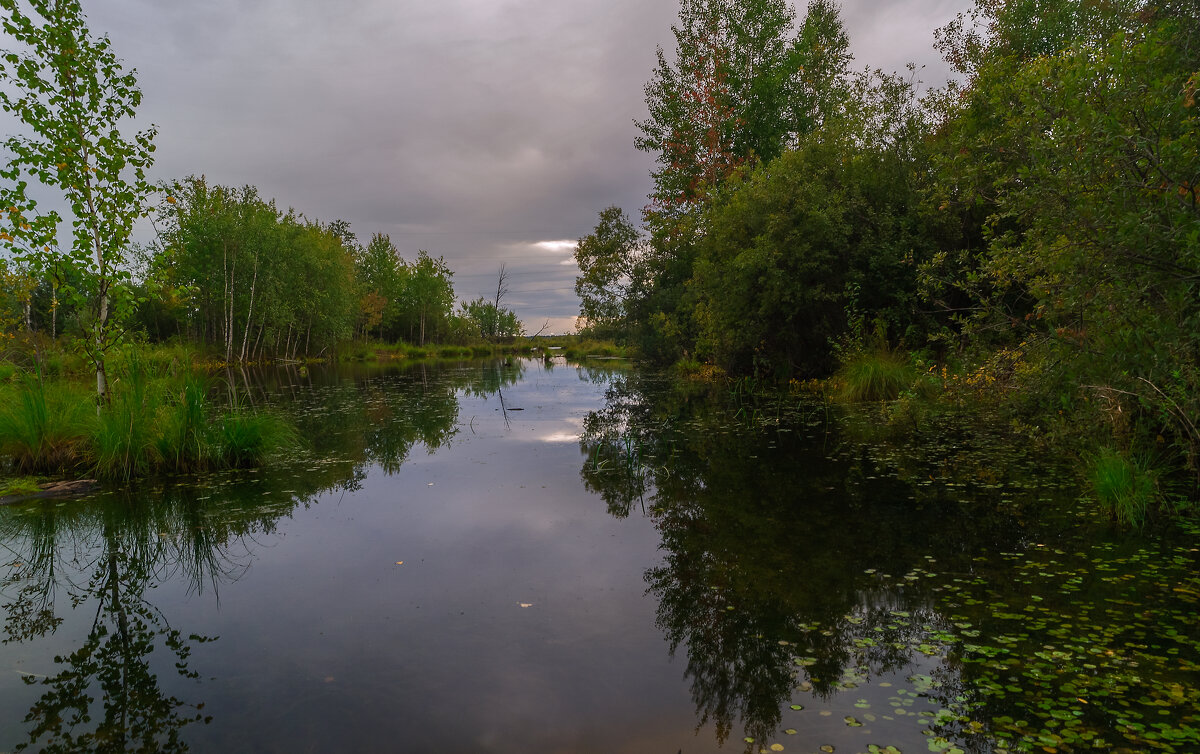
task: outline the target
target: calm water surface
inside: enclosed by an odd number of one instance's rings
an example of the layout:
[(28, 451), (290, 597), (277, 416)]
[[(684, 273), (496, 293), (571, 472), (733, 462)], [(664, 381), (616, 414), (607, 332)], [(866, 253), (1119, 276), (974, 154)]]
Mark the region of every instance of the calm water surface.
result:
[(886, 442), (867, 419), (835, 419), (825, 407), (795, 396), (734, 397), (605, 365), (578, 368), (558, 360), (231, 375), (248, 397), (292, 416), (306, 448), (280, 468), (158, 483), (77, 502), (42, 502), (0, 510), (5, 642), (0, 648), (0, 750), (112, 751), (713, 752), (801, 751), (1200, 751), (1196, 536), (1187, 532), (1122, 534), (1076, 500), (1067, 475), (1019, 448), (999, 448), (951, 426), (907, 446)]

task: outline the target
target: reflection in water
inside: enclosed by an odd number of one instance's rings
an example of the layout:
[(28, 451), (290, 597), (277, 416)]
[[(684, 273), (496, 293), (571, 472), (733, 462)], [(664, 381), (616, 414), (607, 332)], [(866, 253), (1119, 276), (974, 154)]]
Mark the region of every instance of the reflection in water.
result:
[(200, 696), (200, 673), (190, 666), (194, 646), (217, 640), (178, 629), (148, 598), (158, 584), (180, 579), (192, 594), (218, 597), (221, 586), (233, 583), (249, 569), (260, 536), (273, 532), (278, 520), (327, 491), (357, 489), (370, 463), (390, 474), (398, 470), (418, 442), (431, 451), (450, 442), (458, 431), (459, 391), (479, 397), (494, 394), (522, 378), (523, 363), (491, 362), (451, 371), (422, 364), (413, 369), (340, 378), (292, 370), (226, 377), (254, 405), (272, 404), (294, 419), (307, 446), (293, 462), (273, 470), (226, 473), (153, 486), (134, 496), (108, 495), (75, 504), (41, 502), (0, 510), (0, 544), (7, 552), (7, 572), (0, 586), (5, 616), (3, 644), (33, 643), (60, 629), (67, 613), (92, 616), (80, 644), (54, 658), (56, 672), (46, 675), (23, 673), (24, 682), (42, 691), (24, 717), (27, 740), (16, 744), (14, 750), (179, 752), (188, 749), (180, 733), (188, 725), (209, 721), (202, 701), (190, 701), (166, 690), (164, 678), (174, 675), (196, 684), (188, 699)]
[[(1044, 515), (1055, 493), (1035, 467), (1011, 472), (949, 431), (923, 442), (918, 456), (864, 440), (802, 400), (729, 395), (612, 370), (495, 363), (233, 375), (247, 399), (292, 417), (307, 447), (276, 467), (151, 482), (128, 494), (0, 509), (5, 646), (0, 708), (26, 711), (0, 720), (0, 748), (71, 751), (234, 749), (685, 751), (761, 749), (862, 751), (1199, 750), (1200, 639), (1195, 632), (1196, 546), (1116, 534), (1077, 515)], [(685, 669), (680, 700), (680, 669), (666, 662), (661, 636)]]
[(5, 644), (29, 642), (55, 630), (63, 621), (60, 612), (77, 610), (93, 616), (81, 645), (54, 658), (58, 671), (45, 677), (26, 675), (23, 680), (43, 691), (24, 717), (29, 736), (15, 750), (90, 751), (185, 751), (180, 729), (205, 720), (202, 703), (191, 703), (163, 690), (159, 675), (172, 669), (186, 680), (200, 677), (188, 664), (193, 646), (212, 639), (180, 631), (147, 598), (147, 591), (166, 578), (182, 576), (198, 590), (234, 580), (246, 567), (235, 555), (235, 543), (244, 545), (251, 532), (272, 522), (227, 519), (222, 523), (206, 517), (192, 496), (172, 495), (154, 507), (112, 499), (66, 507), (44, 504), (6, 512), (0, 519), (0, 534), (12, 557), (4, 584)]
[[(733, 399), (707, 389), (632, 375), (612, 383), (603, 408), (587, 415), (581, 440), (584, 483), (601, 496), (613, 516), (624, 517), (638, 507), (652, 519), (661, 536), (664, 562), (644, 575), (658, 602), (658, 623), (673, 650), (686, 649), (688, 677), (699, 723), (712, 722), (722, 742), (740, 725), (747, 739), (765, 743), (804, 726), (794, 710), (816, 703), (844, 720), (845, 736), (878, 723), (887, 733), (847, 745), (898, 744), (935, 750), (994, 751), (1008, 739), (1039, 741), (1043, 747), (1096, 741), (1115, 718), (1103, 720), (1075, 698), (1093, 681), (1047, 682), (1047, 674), (1076, 668), (1084, 679), (1098, 663), (1091, 652), (1060, 651), (1073, 623), (1082, 629), (1078, 608), (1062, 600), (1063, 632), (1049, 619), (1031, 625), (1048, 633), (1027, 632), (997, 639), (978, 629), (998, 619), (1043, 614), (1052, 599), (1029, 595), (994, 554), (1036, 551), (1038, 541), (1088, 537), (1086, 522), (1053, 523), (1052, 516), (1031, 516), (1029, 508), (1048, 505), (1047, 493), (998, 502), (993, 484), (971, 496), (951, 474), (939, 491), (897, 479), (924, 479), (950, 465), (945, 458), (922, 462), (893, 456), (891, 468), (880, 467), (878, 450), (838, 436), (836, 427), (824, 422), (824, 407), (778, 397)], [(1125, 681), (1168, 703), (1157, 684), (1180, 688), (1172, 655), (1196, 650), (1195, 643), (1160, 651), (1162, 673), (1156, 681)], [(990, 479), (1003, 472), (990, 449), (972, 453), (958, 445), (947, 456), (973, 476), (989, 464)], [(1191, 689), (1171, 701), (1171, 734), (1188, 740)], [(1146, 604), (1135, 605), (1118, 619), (1147, 635)], [(1069, 585), (1087, 572), (1088, 563), (1084, 561), (1061, 577)], [(1049, 583), (1055, 569), (1034, 562), (1025, 566)], [(1045, 701), (1045, 693), (1057, 693), (1084, 712)], [(1176, 641), (1176, 629), (1164, 629), (1162, 648)], [(1143, 744), (1139, 726), (1132, 726), (1126, 738)], [(1017, 663), (1015, 652), (1027, 646), (1032, 659)], [(1093, 630), (1109, 642), (1122, 631)], [(1020, 486), (1037, 489), (1037, 477), (1027, 475)], [(1078, 726), (1081, 717), (1099, 726), (1095, 732)], [(1144, 573), (1123, 575), (1131, 584), (1148, 577)], [(814, 747), (829, 739), (801, 741)], [(1106, 601), (1128, 597), (1114, 591)]]

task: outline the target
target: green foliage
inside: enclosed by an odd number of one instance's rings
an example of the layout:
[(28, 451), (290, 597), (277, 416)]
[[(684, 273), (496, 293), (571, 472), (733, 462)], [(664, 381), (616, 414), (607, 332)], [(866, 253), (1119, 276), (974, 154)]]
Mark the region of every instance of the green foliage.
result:
[(0, 498), (12, 496), (22, 496), (33, 495), (39, 492), (41, 488), (36, 478), (32, 477), (17, 477), (0, 481)]
[(944, 207), (979, 229), (965, 250), (945, 251), (939, 261), (958, 260), (924, 272), (959, 292), (958, 308), (976, 310), (954, 333), (995, 348), (1021, 344), (1032, 356), (1020, 396), (1034, 411), (1075, 415), (1081, 432), (1091, 434), (1085, 407), (1089, 399), (1112, 401), (1121, 420), (1110, 423), (1114, 434), (1098, 442), (1124, 441), (1126, 432), (1143, 442), (1161, 436), (1172, 444), (1200, 479), (1200, 436), (1193, 417), (1200, 415), (1200, 288), (1200, 203), (1197, 198), (1195, 165), (1200, 157), (1200, 129), (1194, 97), (1200, 61), (1195, 3), (1083, 3), (1064, 0), (1036, 2), (985, 2), (942, 32), (941, 44), (949, 59), (970, 78), (968, 86), (934, 102), (945, 118), (939, 134), (941, 176), (935, 195)]
[(1098, 502), (1110, 511), (1114, 518), (1122, 522), (1140, 525), (1159, 500), (1157, 475), (1143, 462), (1109, 448), (1103, 448), (1090, 459), (1090, 480), (1094, 494)]
[(280, 418), (270, 413), (260, 412), (233, 411), (224, 414), (216, 426), (211, 439), (211, 458), (217, 465), (225, 467), (248, 467), (261, 465), (274, 454), (295, 446), (298, 440), (294, 430)]
[[(124, 120), (133, 116), (142, 96), (133, 72), (126, 72), (112, 51), (108, 37), (92, 38), (77, 0), (5, 0), (0, 6), (4, 31), (17, 46), (0, 54), (0, 107), (21, 121), (27, 133), (10, 136), (3, 142), (10, 159), (0, 174), (0, 209), (6, 210), (6, 228), (0, 236), (16, 256), (38, 269), (68, 268), (76, 274), (78, 287), (61, 290), (71, 304), (86, 309), (85, 338), (80, 342), (95, 366), (98, 395), (107, 396), (106, 354), (121, 337), (120, 324), (134, 305), (129, 290), (130, 273), (125, 263), (134, 222), (147, 214), (147, 200), (152, 190), (145, 174), (152, 162), (154, 127), (127, 137), (121, 130)], [(28, 190), (30, 180), (59, 191), (70, 211), (66, 219), (53, 210), (41, 214)], [(71, 220), (72, 240), (69, 248), (58, 248), (58, 228), (65, 220)]]
[(469, 324), (470, 333), (473, 337), (493, 339), (510, 339), (523, 334), (523, 328), (515, 312), (502, 307), (498, 308), (494, 302), (481, 297), (463, 304), (461, 314)]
[[(831, 342), (853, 334), (854, 317), (879, 319), (901, 333), (922, 331), (917, 302), (916, 264), (933, 253), (937, 226), (926, 221), (919, 207), (918, 184), (910, 175), (923, 164), (922, 153), (909, 142), (909, 132), (915, 130), (911, 87), (889, 76), (858, 82), (862, 111), (806, 138), (775, 161), (731, 179), (710, 201), (690, 287), (696, 302), (694, 314), (699, 333), (695, 349), (731, 373), (752, 373), (778, 376), (828, 374), (834, 363)], [(853, 131), (873, 135), (864, 143), (848, 137)]]
[(158, 430), (153, 453), (169, 468), (186, 472), (202, 468), (207, 463), (209, 423), (213, 410), (208, 397), (211, 391), (209, 380), (203, 376), (195, 373), (189, 373), (167, 387), (166, 403), (158, 418)]
[(55, 473), (85, 469), (103, 479), (126, 481), (158, 473), (188, 472), (260, 464), (271, 455), (293, 448), (298, 440), (287, 424), (269, 411), (250, 411), (237, 406), (223, 410), (210, 399), (217, 387), (204, 376), (189, 372), (176, 376), (153, 370), (154, 361), (145, 362), (130, 354), (129, 365), (115, 378), (110, 402), (96, 411), (95, 402), (84, 389), (63, 381), (42, 382), (26, 379), (22, 384), (0, 389), (0, 454), (16, 471)]
[(0, 395), (0, 455), (9, 458), (15, 469), (25, 472), (59, 472), (74, 468), (80, 464), (83, 451), (95, 424), (94, 399), (85, 391), (73, 385), (45, 385), (41, 381), (27, 378), (22, 384), (5, 389)]
[(157, 421), (163, 401), (159, 385), (153, 382), (144, 367), (136, 359), (127, 371), (115, 382), (113, 399), (99, 412), (97, 424), (90, 440), (89, 454), (97, 475), (106, 479), (128, 480), (146, 475), (162, 462)]
[(915, 382), (917, 375), (907, 358), (895, 351), (884, 350), (852, 354), (838, 370), (837, 377), (841, 384), (840, 395), (843, 400), (851, 402), (862, 402), (894, 400)]
[(210, 184), (203, 178), (191, 177), (163, 188), (169, 195), (158, 214), (161, 242), (150, 258), (149, 285), (160, 310), (156, 316), (174, 319), (173, 330), (219, 348), (225, 361), (250, 361), (267, 354), (287, 358), (324, 352), (352, 334), (361, 310), (354, 254), (345, 244), (347, 230), (340, 225), (326, 226), (306, 220), (294, 212), (281, 213), (272, 201), (264, 201), (250, 185), (237, 190)]
[(681, 5), (678, 25), (672, 27), (676, 48), (673, 62), (659, 48), (654, 76), (645, 88), (650, 117), (639, 123), (638, 149), (656, 155), (654, 212), (669, 216), (700, 202), (708, 187), (716, 186), (739, 165), (770, 160), (782, 153), (790, 140), (810, 131), (841, 104), (839, 89), (845, 80), (849, 43), (835, 5), (827, 0), (813, 0), (798, 31), (791, 8), (781, 0), (685, 0)]
[(627, 305), (642, 243), (641, 236), (620, 207), (610, 206), (600, 212), (599, 219), (592, 233), (579, 239), (574, 252), (575, 261), (580, 271), (575, 283), (575, 293), (580, 299), (580, 329), (600, 335), (621, 333), (626, 328), (628, 314)]

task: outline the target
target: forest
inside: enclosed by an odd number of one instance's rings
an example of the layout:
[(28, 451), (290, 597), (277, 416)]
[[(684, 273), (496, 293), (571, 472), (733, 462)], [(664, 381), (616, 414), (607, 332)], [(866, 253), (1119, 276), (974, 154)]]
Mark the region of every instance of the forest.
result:
[(1191, 0), (1094, 2), (1079, 0), (983, 0), (936, 32), (937, 47), (956, 75), (945, 87), (922, 85), (920, 72), (856, 71), (837, 3), (813, 0), (800, 17), (783, 0), (683, 0), (671, 55), (662, 50), (645, 92), (648, 109), (636, 146), (655, 158), (654, 191), (637, 225), (620, 207), (607, 207), (577, 250), (582, 318), (589, 333), (629, 342), (648, 360), (697, 372), (778, 382), (830, 378), (823, 384), (847, 400), (888, 399), (888, 420), (904, 424), (952, 404), (995, 408), (1008, 426), (1051, 451), (1080, 455), (1098, 496), (1127, 518), (1196, 498), (1200, 477), (1200, 123), (1195, 105), (1200, 76), (1200, 6)]

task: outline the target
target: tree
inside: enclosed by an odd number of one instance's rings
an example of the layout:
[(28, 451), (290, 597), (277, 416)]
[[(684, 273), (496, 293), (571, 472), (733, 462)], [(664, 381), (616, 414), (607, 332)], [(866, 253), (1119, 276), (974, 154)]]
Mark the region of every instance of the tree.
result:
[(596, 334), (613, 334), (624, 329), (628, 313), (627, 303), (635, 267), (642, 244), (641, 236), (620, 207), (611, 206), (601, 211), (597, 225), (591, 234), (579, 239), (574, 254), (580, 273), (575, 282), (575, 291), (581, 301), (580, 316), (583, 327)]
[(495, 303), (481, 296), (475, 300), (462, 304), (462, 315), (468, 322), (473, 335), (480, 337), (495, 340), (517, 337), (523, 334), (523, 328), (514, 311), (496, 307)]
[[(127, 286), (130, 276), (123, 264), (134, 222), (148, 213), (147, 200), (152, 190), (145, 174), (152, 161), (154, 126), (128, 137), (119, 130), (123, 120), (133, 117), (142, 97), (133, 71), (126, 72), (112, 51), (107, 37), (92, 38), (78, 0), (0, 0), (3, 30), (21, 47), (0, 54), (0, 107), (18, 118), (31, 134), (15, 134), (3, 141), (11, 158), (0, 174), (6, 183), (0, 190), (0, 205), (6, 209), (8, 227), (2, 237), (18, 256), (41, 268), (56, 257), (81, 271), (82, 288), (68, 292), (69, 297), (86, 302), (91, 314), (83, 346), (95, 368), (98, 399), (108, 400), (105, 356), (121, 335), (120, 323), (133, 304)], [(68, 207), (73, 227), (70, 249), (58, 250), (57, 233), (61, 217), (55, 209), (39, 214), (27, 178), (61, 193)]]
[(409, 266), (406, 293), (406, 303), (415, 316), (415, 323), (418, 328), (418, 345), (425, 345), (428, 326), (431, 322), (439, 323), (451, 314), (454, 298), (454, 292), (451, 278), (453, 274), (446, 265), (442, 257), (433, 259), (426, 250), (420, 250), (417, 259)]
[(658, 166), (654, 172), (653, 211), (669, 215), (696, 205), (708, 188), (715, 186), (741, 164), (771, 161), (800, 135), (810, 132), (840, 101), (850, 57), (847, 38), (835, 4), (827, 0), (813, 0), (798, 33), (794, 29), (793, 10), (783, 0), (683, 0), (679, 24), (671, 28), (676, 41), (675, 61), (669, 62), (659, 47), (655, 74), (645, 88), (649, 118), (636, 124), (641, 132), (636, 148), (656, 155)]
[[(357, 274), (362, 296), (362, 310), (367, 319), (364, 329), (364, 335), (371, 326), (388, 327), (399, 317), (405, 274), (403, 263), (394, 244), (388, 235), (376, 233), (357, 257)], [(373, 314), (378, 308), (378, 315)]]

